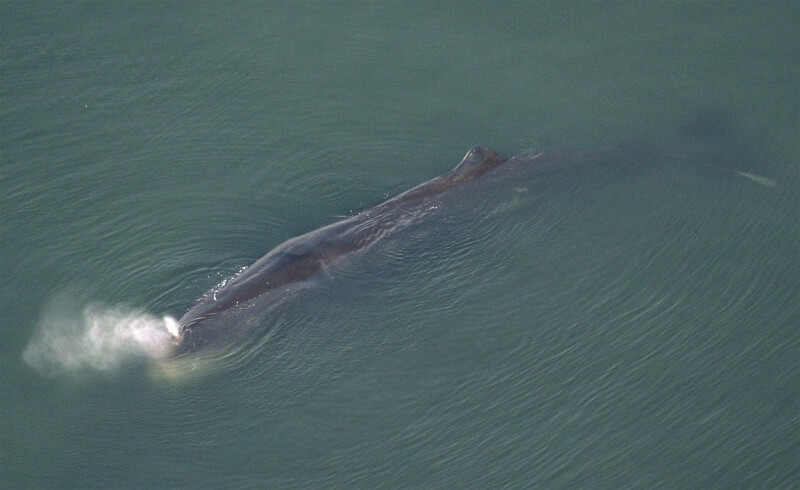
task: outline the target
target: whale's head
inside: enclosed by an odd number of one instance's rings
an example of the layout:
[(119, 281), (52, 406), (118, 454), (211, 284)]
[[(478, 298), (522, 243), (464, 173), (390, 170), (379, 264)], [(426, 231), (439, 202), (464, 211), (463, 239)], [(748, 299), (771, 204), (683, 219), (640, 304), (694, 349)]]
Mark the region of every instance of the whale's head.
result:
[(502, 164), (506, 160), (488, 147), (480, 145), (476, 145), (471, 148), (455, 168), (452, 173), (460, 179), (466, 180), (470, 180), (478, 177)]

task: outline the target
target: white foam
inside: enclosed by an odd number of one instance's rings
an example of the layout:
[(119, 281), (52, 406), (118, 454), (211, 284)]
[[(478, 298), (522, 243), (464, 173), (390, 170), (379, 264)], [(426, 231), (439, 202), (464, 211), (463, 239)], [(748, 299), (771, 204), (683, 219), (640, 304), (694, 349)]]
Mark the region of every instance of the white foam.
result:
[(749, 179), (763, 186), (770, 188), (774, 188), (777, 186), (777, 182), (773, 179), (763, 176), (747, 172), (739, 171), (735, 171), (733, 172), (741, 176)]
[(87, 369), (106, 371), (117, 370), (123, 363), (139, 358), (167, 358), (174, 347), (174, 340), (178, 335), (178, 323), (171, 317), (159, 318), (144, 312), (118, 306), (112, 307), (92, 303), (77, 311), (71, 306), (58, 301), (51, 304), (42, 317), (36, 332), (23, 353), (23, 359), (30, 365), (46, 375)]

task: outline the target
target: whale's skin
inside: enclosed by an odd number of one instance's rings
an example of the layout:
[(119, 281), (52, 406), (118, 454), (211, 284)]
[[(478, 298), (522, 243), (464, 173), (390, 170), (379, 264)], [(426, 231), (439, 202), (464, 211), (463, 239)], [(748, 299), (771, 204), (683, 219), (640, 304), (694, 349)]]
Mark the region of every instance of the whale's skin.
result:
[(218, 290), (205, 296), (179, 319), (178, 352), (188, 351), (203, 334), (202, 325), (205, 320), (223, 311), (240, 306), (272, 290), (309, 279), (338, 258), (371, 245), (412, 217), (428, 199), (461, 187), (501, 166), (524, 170), (525, 178), (536, 178), (566, 168), (583, 165), (618, 161), (622, 154), (627, 154), (629, 149), (622, 145), (601, 149), (569, 151), (565, 152), (530, 154), (504, 158), (485, 146), (473, 146), (453, 170), (419, 185), (358, 214), (288, 240), (275, 247)]

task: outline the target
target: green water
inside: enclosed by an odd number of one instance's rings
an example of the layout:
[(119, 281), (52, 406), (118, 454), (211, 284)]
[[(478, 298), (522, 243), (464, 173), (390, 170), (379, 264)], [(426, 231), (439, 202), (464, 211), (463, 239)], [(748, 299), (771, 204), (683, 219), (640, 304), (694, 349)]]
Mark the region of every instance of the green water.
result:
[[(0, 488), (144, 487), (677, 488), (790, 488), (800, 485), (800, 227), (800, 9), (795, 2), (597, 2), (392, 4), (315, 2), (1, 2), (0, 12)], [(662, 143), (665, 155), (623, 172), (575, 172), (536, 182), (507, 178), (465, 194), (368, 250), (355, 254), (303, 287), (228, 323), (243, 347), (200, 352), (184, 363), (158, 363), (151, 348), (124, 336), (138, 327), (151, 334), (163, 315), (181, 316), (195, 300), (281, 242), (373, 205), (452, 168), (471, 145), (486, 144), (502, 154), (597, 146), (631, 139)], [(708, 109), (725, 116), (724, 165), (772, 179), (772, 186), (705, 165), (707, 156), (670, 138), (688, 120)]]

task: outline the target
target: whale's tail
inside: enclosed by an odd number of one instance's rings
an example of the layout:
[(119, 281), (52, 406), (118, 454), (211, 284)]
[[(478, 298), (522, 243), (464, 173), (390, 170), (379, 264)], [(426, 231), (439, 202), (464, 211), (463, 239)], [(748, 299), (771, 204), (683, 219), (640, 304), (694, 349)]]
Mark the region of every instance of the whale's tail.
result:
[(752, 150), (748, 145), (746, 140), (742, 139), (731, 123), (731, 119), (724, 111), (708, 109), (700, 112), (680, 127), (675, 137), (665, 143), (666, 148), (661, 148), (664, 154), (687, 164), (697, 171), (705, 172), (709, 170), (716, 172), (723, 172), (743, 178), (765, 187), (772, 188), (777, 187), (777, 181), (764, 175)]

